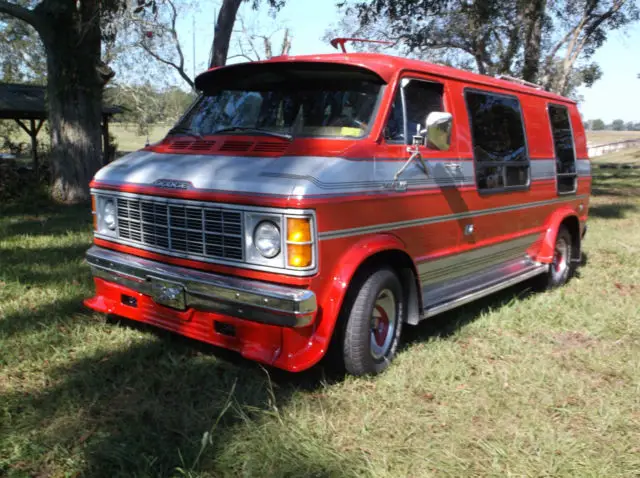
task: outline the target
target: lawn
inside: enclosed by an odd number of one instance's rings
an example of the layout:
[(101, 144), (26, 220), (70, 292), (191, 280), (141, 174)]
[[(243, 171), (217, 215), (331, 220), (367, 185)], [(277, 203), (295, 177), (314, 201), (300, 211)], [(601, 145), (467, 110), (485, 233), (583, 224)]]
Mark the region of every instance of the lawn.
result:
[(591, 144), (595, 145), (604, 144), (635, 139), (640, 139), (640, 131), (587, 131), (587, 141)]
[(594, 191), (583, 268), (567, 286), (549, 293), (532, 293), (527, 283), (407, 330), (405, 341), (394, 365), (378, 378), (342, 378), (319, 368), (296, 376), (258, 366), (235, 355), (141, 327), (112, 321), (83, 309), (80, 301), (92, 293), (90, 274), (82, 259), (91, 239), (89, 207), (60, 208), (43, 204), (3, 207), (0, 219), (0, 476), (74, 477), (177, 476), (203, 477), (358, 476), (384, 477), (463, 476), (639, 476), (640, 468), (640, 169), (595, 169)]

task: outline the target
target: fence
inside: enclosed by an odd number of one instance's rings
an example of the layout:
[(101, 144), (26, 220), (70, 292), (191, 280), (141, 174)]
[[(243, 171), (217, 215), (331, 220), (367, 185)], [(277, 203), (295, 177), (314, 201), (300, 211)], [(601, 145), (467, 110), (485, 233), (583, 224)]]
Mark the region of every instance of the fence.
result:
[(595, 157), (629, 148), (636, 147), (640, 147), (640, 138), (636, 138), (638, 139), (634, 139), (610, 143), (597, 145), (587, 145), (588, 153), (589, 157)]

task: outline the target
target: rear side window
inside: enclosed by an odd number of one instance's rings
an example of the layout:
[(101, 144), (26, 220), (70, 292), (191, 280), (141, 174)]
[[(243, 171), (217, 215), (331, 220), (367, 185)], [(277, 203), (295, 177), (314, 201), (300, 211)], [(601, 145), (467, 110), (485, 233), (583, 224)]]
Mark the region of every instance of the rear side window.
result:
[(568, 110), (565, 106), (555, 105), (549, 105), (548, 109), (554, 144), (556, 164), (556, 169), (558, 193), (570, 193), (575, 192), (577, 175), (576, 170), (576, 162), (573, 136), (569, 117)]
[(476, 179), (478, 189), (488, 191), (527, 187), (529, 183), (529, 162), (523, 122), (519, 100), (514, 97), (485, 92), (473, 91), (467, 91), (465, 96), (470, 119), (473, 150), (476, 167)]

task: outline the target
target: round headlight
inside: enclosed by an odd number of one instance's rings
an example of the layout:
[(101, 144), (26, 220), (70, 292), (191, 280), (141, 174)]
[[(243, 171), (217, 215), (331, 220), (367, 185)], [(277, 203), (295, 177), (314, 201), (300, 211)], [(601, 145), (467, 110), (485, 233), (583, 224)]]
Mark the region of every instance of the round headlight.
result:
[(256, 248), (260, 253), (260, 254), (266, 258), (272, 258), (276, 256), (280, 253), (281, 243), (281, 237), (279, 228), (272, 221), (262, 221), (255, 228), (253, 236), (253, 241)]
[(103, 220), (105, 225), (111, 230), (115, 230), (116, 226), (116, 208), (113, 200), (107, 200), (104, 205), (103, 212)]

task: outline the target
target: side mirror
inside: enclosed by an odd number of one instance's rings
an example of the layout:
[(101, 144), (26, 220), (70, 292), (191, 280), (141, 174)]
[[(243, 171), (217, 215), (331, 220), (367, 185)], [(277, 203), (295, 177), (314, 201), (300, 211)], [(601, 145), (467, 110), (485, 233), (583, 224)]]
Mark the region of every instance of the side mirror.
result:
[(452, 124), (453, 118), (451, 114), (446, 112), (431, 112), (426, 118), (426, 136), (427, 146), (433, 147), (444, 152), (450, 148), (451, 140)]

